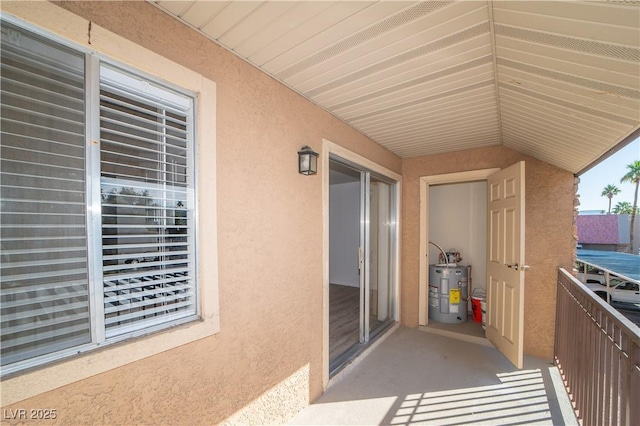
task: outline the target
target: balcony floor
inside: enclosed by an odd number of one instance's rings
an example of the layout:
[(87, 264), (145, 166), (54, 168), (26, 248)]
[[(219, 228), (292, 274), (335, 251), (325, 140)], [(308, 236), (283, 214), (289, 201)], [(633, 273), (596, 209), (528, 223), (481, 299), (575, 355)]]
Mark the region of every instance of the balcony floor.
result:
[(390, 335), (366, 356), (339, 377), (320, 398), (296, 416), (290, 424), (345, 425), (349, 424), (370, 425), (386, 424), (395, 425), (428, 424), (440, 425), (457, 424), (507, 425), (522, 424), (577, 424), (566, 393), (562, 387), (557, 369), (551, 363), (525, 356), (525, 368), (519, 371), (493, 347), (474, 343), (419, 330), (400, 327)]

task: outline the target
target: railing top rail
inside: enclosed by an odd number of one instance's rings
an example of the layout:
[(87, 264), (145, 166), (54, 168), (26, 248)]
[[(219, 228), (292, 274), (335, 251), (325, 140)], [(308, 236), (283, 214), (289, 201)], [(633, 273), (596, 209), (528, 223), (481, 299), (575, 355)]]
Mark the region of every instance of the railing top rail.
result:
[(629, 335), (636, 345), (640, 345), (640, 328), (627, 318), (599, 297), (570, 273), (563, 268), (559, 268), (559, 272), (574, 285), (581, 292), (592, 299), (593, 303), (599, 306), (601, 309), (609, 314), (615, 325), (621, 329), (623, 333)]
[(579, 256), (576, 260), (579, 262), (589, 265), (598, 269), (609, 273), (610, 274), (625, 280), (640, 284), (640, 281), (636, 279), (628, 277), (621, 273), (616, 271), (611, 270), (589, 261), (582, 259)]

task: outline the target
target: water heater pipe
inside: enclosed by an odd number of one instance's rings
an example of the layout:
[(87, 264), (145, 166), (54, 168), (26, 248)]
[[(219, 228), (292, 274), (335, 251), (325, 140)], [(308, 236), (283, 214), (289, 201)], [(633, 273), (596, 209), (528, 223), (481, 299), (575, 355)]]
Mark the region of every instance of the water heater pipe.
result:
[(449, 266), (448, 257), (443, 249), (437, 244), (431, 241), (428, 242), (438, 248), (441, 252), (445, 260), (447, 267)]
[(463, 300), (468, 301), (471, 299), (472, 295), (472, 268), (470, 264), (467, 267), (467, 273), (468, 287), (467, 298)]

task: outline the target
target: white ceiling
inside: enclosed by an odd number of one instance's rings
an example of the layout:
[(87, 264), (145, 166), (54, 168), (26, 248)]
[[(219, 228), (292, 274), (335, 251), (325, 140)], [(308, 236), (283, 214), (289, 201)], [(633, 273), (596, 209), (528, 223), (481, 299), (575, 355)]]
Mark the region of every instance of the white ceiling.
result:
[(250, 62), (403, 158), (501, 144), (575, 173), (585, 168), (640, 127), (640, 3), (628, 1), (589, 2), (531, 1), (435, 1), (413, 2), (387, 1), (153, 1), (153, 4)]

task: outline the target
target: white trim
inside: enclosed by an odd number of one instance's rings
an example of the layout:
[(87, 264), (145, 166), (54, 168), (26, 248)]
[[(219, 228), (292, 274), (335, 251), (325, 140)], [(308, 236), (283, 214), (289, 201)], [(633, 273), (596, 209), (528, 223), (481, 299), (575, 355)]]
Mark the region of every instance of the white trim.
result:
[(491, 175), (500, 170), (500, 168), (492, 168), (490, 169), (484, 169), (420, 177), (420, 243), (419, 256), (420, 260), (419, 275), (419, 326), (424, 326), (428, 324), (428, 265), (429, 263), (427, 257), (428, 252), (429, 230), (429, 186), (437, 184), (447, 184), (478, 181), (485, 180)]
[[(359, 165), (372, 171), (388, 177), (398, 182), (401, 182), (401, 175), (390, 170), (385, 167), (378, 164), (333, 142), (323, 138), (323, 155), (325, 147), (327, 150), (327, 160), (328, 158), (328, 154), (333, 154)], [(328, 171), (328, 163), (327, 165), (327, 173)]]
[(323, 391), (327, 389), (329, 382), (329, 329), (328, 325), (329, 321), (329, 283), (330, 279), (329, 266), (329, 249), (330, 245), (329, 232), (329, 219), (330, 215), (329, 208), (329, 160), (330, 148), (327, 141), (323, 140), (321, 155), (322, 189), (323, 244), (322, 245), (323, 257), (322, 266), (323, 276), (322, 331), (322, 379)]
[(401, 270), (400, 256), (401, 232), (400, 221), (401, 213), (400, 206), (402, 198), (402, 176), (362, 156), (326, 139), (323, 139), (321, 156), (323, 219), (323, 299), (322, 368), (322, 375), (323, 391), (330, 385), (329, 376), (329, 255), (329, 156), (333, 154), (379, 174), (395, 180), (397, 190), (395, 202), (396, 213), (395, 266), (395, 294), (390, 296), (395, 297), (394, 321), (398, 322), (400, 318), (400, 274)]
[(100, 80), (109, 84), (125, 90), (126, 91), (130, 90), (136, 93), (143, 93), (147, 96), (160, 102), (164, 105), (171, 105), (175, 108), (181, 111), (189, 111), (192, 107), (191, 102), (191, 98), (181, 93), (174, 92), (162, 87), (155, 81), (144, 79), (140, 76), (134, 75), (128, 70), (117, 70), (107, 62), (101, 62), (100, 67)]
[[(201, 319), (146, 336), (125, 341), (69, 358), (53, 364), (18, 373), (12, 377), (2, 380), (0, 405), (5, 406), (72, 383), (215, 334), (220, 330), (219, 312), (216, 179), (216, 83), (192, 71), (100, 27), (94, 23), (92, 27), (90, 49), (112, 61), (118, 61), (143, 72), (196, 94), (196, 149), (198, 153), (196, 172), (196, 181), (199, 197), (196, 201), (197, 208), (206, 211), (206, 215), (195, 214), (198, 225), (198, 273), (200, 288)], [(49, 2), (1, 2), (2, 18), (83, 51), (87, 51), (87, 29), (90, 22)]]
[[(99, 104), (100, 90), (99, 73), (92, 73), (91, 70), (99, 68), (99, 59), (94, 55), (86, 55), (85, 78), (87, 94), (86, 117), (86, 135), (85, 148), (87, 157), (85, 167), (86, 171), (87, 221), (87, 242), (90, 253), (100, 253), (102, 249), (101, 226), (101, 208), (100, 169), (100, 150), (92, 148), (99, 145), (100, 137), (100, 115)], [(89, 286), (92, 342), (105, 342), (104, 311), (104, 304), (96, 302), (103, 299), (97, 296), (103, 293), (103, 283), (102, 260), (99, 256), (88, 256), (89, 274)], [(93, 171), (98, 171), (96, 176)]]

